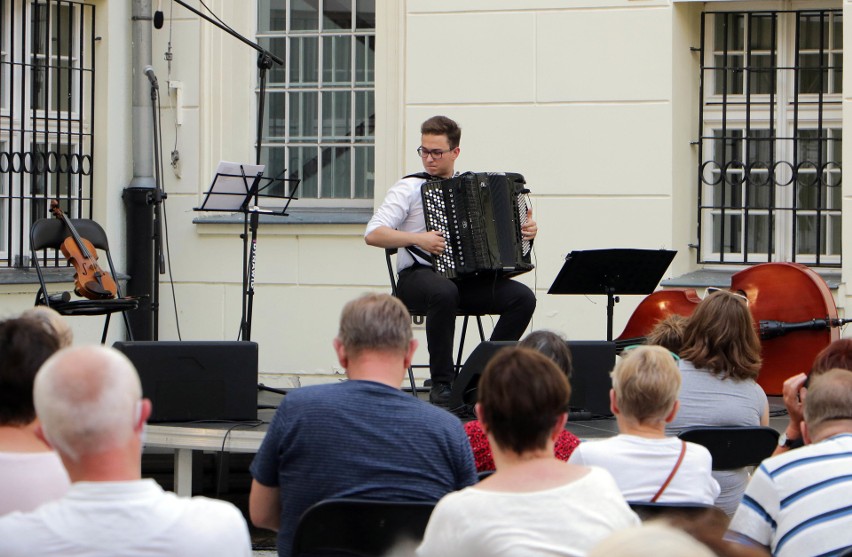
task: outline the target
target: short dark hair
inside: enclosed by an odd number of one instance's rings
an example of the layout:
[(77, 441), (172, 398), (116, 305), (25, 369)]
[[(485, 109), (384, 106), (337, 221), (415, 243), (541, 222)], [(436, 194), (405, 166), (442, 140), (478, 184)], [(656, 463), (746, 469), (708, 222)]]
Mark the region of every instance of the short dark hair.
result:
[(33, 386), (35, 375), (44, 362), (59, 349), (59, 340), (47, 330), (42, 323), (29, 318), (12, 318), (0, 322), (0, 425), (25, 425), (33, 421), (36, 416), (33, 400)]
[(571, 352), (567, 342), (563, 337), (554, 332), (546, 330), (537, 330), (530, 333), (518, 343), (518, 346), (528, 348), (535, 350), (551, 359), (565, 374), (570, 379), (573, 372), (573, 364)]
[(548, 438), (558, 417), (567, 411), (571, 392), (571, 387), (564, 373), (546, 356), (529, 348), (513, 347), (500, 350), (487, 365), (478, 386), (478, 396), (483, 424), (500, 447), (518, 454), (546, 447)]
[(812, 365), (811, 372), (812, 375), (818, 375), (831, 369), (836, 368), (844, 369), (852, 371), (852, 338), (839, 339), (831, 343), (818, 353)]
[(454, 149), (459, 146), (461, 135), (461, 128), (455, 121), (445, 116), (437, 115), (426, 120), (421, 126), (421, 134), (426, 135), (445, 135), (449, 143), (450, 149)]

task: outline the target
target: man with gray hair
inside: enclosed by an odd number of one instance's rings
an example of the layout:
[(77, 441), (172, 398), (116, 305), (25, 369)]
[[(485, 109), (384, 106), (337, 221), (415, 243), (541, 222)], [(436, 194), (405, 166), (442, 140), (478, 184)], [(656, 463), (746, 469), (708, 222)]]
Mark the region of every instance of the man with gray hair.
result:
[(348, 381), (300, 388), (290, 392), (281, 402), (251, 468), (253, 478), (249, 506), (252, 522), (257, 526), (277, 531), (278, 555), (288, 557), (291, 553), (294, 533), (300, 516), (314, 503), (330, 498), (353, 497), (366, 499), (404, 501), (436, 501), (446, 494), (475, 483), (477, 478), (470, 446), (459, 420), (451, 414), (404, 393), (399, 388), (417, 346), (412, 336), (409, 313), (399, 300), (386, 294), (368, 294), (350, 302), (343, 308), (338, 334), (333, 343), (339, 362), (346, 370)]
[(143, 399), (138, 375), (129, 360), (116, 350), (99, 346), (85, 346), (61, 350), (46, 361), (36, 376), (34, 387), (34, 403), (39, 422), (37, 435), (56, 450), (73, 484), (64, 498), (43, 505), (31, 513), (15, 512), (0, 518), (0, 555), (7, 557), (36, 555), (51, 556), (142, 556), (165, 555), (230, 557), (252, 555), (247, 524), (238, 509), (229, 503), (199, 497), (181, 498), (164, 491), (151, 479), (141, 479), (141, 451), (144, 426), (151, 411), (151, 401)]
[(849, 370), (833, 369), (813, 378), (804, 400), (804, 420), (801, 427), (805, 446), (765, 460), (754, 474), (729, 528), (728, 539), (769, 548), (773, 556), (780, 557), (810, 555), (839, 555), (852, 546), (852, 500), (849, 496), (852, 485), (852, 375)]

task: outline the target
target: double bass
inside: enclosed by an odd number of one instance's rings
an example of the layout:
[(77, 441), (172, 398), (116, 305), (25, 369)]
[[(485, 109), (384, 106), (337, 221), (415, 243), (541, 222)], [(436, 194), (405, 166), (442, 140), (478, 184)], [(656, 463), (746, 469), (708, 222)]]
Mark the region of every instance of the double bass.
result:
[(64, 223), (70, 235), (60, 245), (60, 250), (67, 260), (75, 269), (74, 279), (76, 295), (93, 300), (111, 299), (116, 297), (117, 286), (111, 275), (100, 268), (96, 249), (90, 241), (81, 237), (69, 218), (60, 209), (58, 201), (52, 200), (50, 210), (53, 215)]
[[(764, 263), (738, 272), (732, 276), (730, 290), (740, 292), (748, 298), (750, 311), (761, 340), (762, 367), (757, 382), (768, 395), (781, 395), (784, 379), (799, 372), (808, 372), (817, 354), (840, 336), (839, 327), (851, 320), (838, 318), (836, 305), (827, 284), (816, 272), (804, 265), (796, 263)], [(617, 345), (633, 344), (648, 334), (659, 321), (672, 314), (690, 316), (701, 300), (693, 289), (660, 290), (645, 298), (635, 310), (622, 333), (616, 340)]]

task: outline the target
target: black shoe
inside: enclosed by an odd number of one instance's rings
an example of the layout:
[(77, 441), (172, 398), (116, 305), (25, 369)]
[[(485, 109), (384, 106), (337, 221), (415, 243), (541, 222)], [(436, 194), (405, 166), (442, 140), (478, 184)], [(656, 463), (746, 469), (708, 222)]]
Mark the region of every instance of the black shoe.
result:
[(430, 403), (439, 406), (448, 407), (452, 391), (450, 383), (434, 382), (430, 390), (429, 399)]

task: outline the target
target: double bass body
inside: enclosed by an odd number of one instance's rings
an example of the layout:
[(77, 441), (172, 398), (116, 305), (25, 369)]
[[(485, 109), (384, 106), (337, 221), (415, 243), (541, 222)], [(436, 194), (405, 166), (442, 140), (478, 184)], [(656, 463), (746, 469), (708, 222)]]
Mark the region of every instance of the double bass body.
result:
[[(756, 327), (761, 334), (762, 367), (757, 381), (767, 394), (780, 396), (785, 378), (800, 372), (807, 372), (819, 351), (839, 337), (837, 326), (845, 320), (838, 320), (835, 302), (825, 281), (811, 269), (798, 263), (764, 263), (733, 274), (730, 289), (744, 294), (749, 299), (749, 307)], [(616, 342), (620, 345), (628, 344), (647, 335), (657, 322), (672, 314), (690, 316), (700, 300), (694, 289), (672, 289), (658, 291), (645, 298), (639, 305)], [(785, 327), (788, 323), (798, 325)]]

